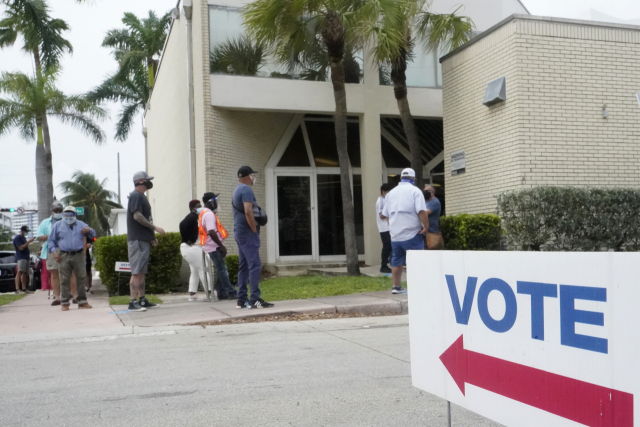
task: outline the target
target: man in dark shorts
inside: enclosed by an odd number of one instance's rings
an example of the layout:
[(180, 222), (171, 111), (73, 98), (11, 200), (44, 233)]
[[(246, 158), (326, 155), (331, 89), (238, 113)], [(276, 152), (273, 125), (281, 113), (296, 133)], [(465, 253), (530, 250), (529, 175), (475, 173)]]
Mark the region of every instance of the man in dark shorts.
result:
[(32, 293), (27, 287), (29, 280), (30, 256), (30, 252), (28, 246), (36, 239), (27, 239), (27, 236), (30, 231), (27, 225), (21, 227), (20, 234), (16, 235), (13, 240), (13, 244), (16, 251), (17, 271), (15, 281), (16, 293)]
[(135, 172), (133, 179), (135, 189), (129, 196), (127, 215), (127, 230), (128, 252), (131, 269), (130, 292), (131, 298), (129, 306), (129, 311), (144, 311), (148, 308), (158, 308), (157, 304), (150, 303), (145, 294), (145, 276), (147, 272), (151, 246), (157, 245), (156, 232), (164, 236), (165, 232), (162, 228), (153, 225), (150, 203), (144, 193), (153, 187), (152, 178), (145, 171)]

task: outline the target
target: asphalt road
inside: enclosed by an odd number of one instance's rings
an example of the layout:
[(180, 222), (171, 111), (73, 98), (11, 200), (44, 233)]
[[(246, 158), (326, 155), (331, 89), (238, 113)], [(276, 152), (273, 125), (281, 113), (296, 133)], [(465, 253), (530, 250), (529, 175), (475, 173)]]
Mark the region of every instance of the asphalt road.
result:
[[(99, 333), (91, 337), (51, 338), (41, 341), (0, 344), (0, 426), (256, 426), (446, 426), (446, 402), (411, 386), (407, 315), (377, 318), (341, 319), (301, 322), (273, 322), (225, 326), (157, 329), (126, 335), (106, 335)], [(453, 405), (453, 427), (498, 425)]]

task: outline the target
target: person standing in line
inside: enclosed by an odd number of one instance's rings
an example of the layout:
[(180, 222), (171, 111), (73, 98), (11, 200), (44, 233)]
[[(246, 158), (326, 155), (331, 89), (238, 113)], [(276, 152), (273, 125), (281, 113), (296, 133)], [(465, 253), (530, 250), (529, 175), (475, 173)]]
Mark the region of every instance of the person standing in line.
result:
[[(237, 173), (239, 183), (234, 192), (232, 199), (234, 218), (234, 232), (239, 254), (238, 285), (238, 299), (236, 308), (250, 308), (255, 309), (272, 307), (275, 305), (264, 301), (261, 297), (259, 285), (262, 266), (259, 253), (260, 245), (259, 225), (255, 222), (254, 209), (257, 202), (252, 187), (257, 179), (255, 173), (250, 166), (242, 166)], [(248, 299), (247, 281), (251, 284), (251, 300)]]
[(203, 251), (202, 247), (199, 243), (199, 215), (203, 209), (199, 200), (193, 200), (188, 203), (190, 211), (180, 223), (179, 228), (182, 242), (180, 248), (181, 253), (183, 257), (188, 263), (191, 271), (189, 283), (189, 302), (194, 302), (198, 300), (197, 296), (198, 286), (201, 281), (204, 287), (206, 284), (203, 262)]
[(157, 246), (156, 232), (162, 235), (166, 234), (163, 229), (153, 225), (150, 203), (144, 193), (153, 187), (153, 177), (142, 171), (135, 173), (133, 177), (135, 188), (129, 196), (127, 215), (127, 235), (129, 260), (131, 268), (130, 291), (131, 300), (129, 306), (129, 311), (144, 311), (148, 308), (158, 308), (157, 304), (152, 303), (145, 297), (145, 277), (147, 273), (151, 246)]
[(52, 228), (48, 241), (48, 249), (59, 265), (59, 270), (61, 293), (61, 311), (68, 311), (72, 296), (70, 286), (72, 271), (80, 285), (78, 289), (78, 296), (77, 300), (79, 309), (89, 309), (93, 308), (88, 304), (83, 284), (85, 280), (85, 238), (95, 238), (96, 232), (83, 222), (78, 220), (75, 207), (67, 206), (63, 211), (63, 220), (56, 223)]
[(392, 294), (398, 294), (406, 291), (401, 286), (403, 267), (406, 263), (406, 251), (411, 250), (424, 250), (424, 236), (429, 226), (424, 195), (415, 185), (415, 171), (409, 167), (402, 171), (400, 184), (386, 195), (386, 202), (382, 213), (383, 217), (389, 219), (389, 226), (392, 245), (392, 257), (391, 261), (393, 285)]
[(425, 198), (429, 223), (425, 248), (435, 250), (444, 248), (444, 242), (439, 228), (441, 211), (441, 203), (435, 196), (435, 187), (430, 184), (426, 184), (424, 188), (424, 196)]
[(16, 252), (17, 272), (15, 279), (15, 283), (16, 293), (24, 293), (29, 294), (34, 293), (27, 288), (29, 281), (30, 255), (30, 251), (28, 247), (36, 238), (27, 239), (27, 234), (31, 231), (26, 225), (21, 227), (20, 233), (15, 236), (13, 240), (13, 244)]
[(238, 294), (235, 288), (230, 281), (225, 259), (227, 251), (223, 241), (228, 237), (228, 233), (219, 220), (216, 214), (218, 207), (218, 195), (211, 192), (208, 192), (203, 195), (203, 200), (205, 207), (200, 214), (199, 219), (199, 235), (204, 250), (210, 257), (213, 263), (216, 277), (214, 287), (220, 300), (233, 299), (237, 298)]
[[(48, 238), (54, 225), (63, 218), (63, 205), (59, 201), (55, 200), (52, 204), (52, 215), (41, 222), (38, 228), (36, 240), (43, 243), (41, 255), (43, 262), (43, 273), (50, 281), (50, 285), (54, 294), (54, 300), (50, 306), (56, 306), (61, 305), (60, 298), (60, 288), (59, 265), (52, 255), (48, 250)], [(75, 277), (71, 278), (71, 290), (73, 297), (73, 302), (77, 304), (77, 285), (75, 282)], [(47, 273), (44, 272), (45, 265)]]
[(390, 273), (392, 272), (388, 265), (392, 251), (390, 234), (389, 229), (389, 221), (382, 214), (385, 203), (385, 197), (392, 188), (390, 184), (386, 183), (381, 186), (381, 194), (376, 203), (376, 216), (377, 224), (383, 245), (381, 256), (381, 264), (380, 273)]

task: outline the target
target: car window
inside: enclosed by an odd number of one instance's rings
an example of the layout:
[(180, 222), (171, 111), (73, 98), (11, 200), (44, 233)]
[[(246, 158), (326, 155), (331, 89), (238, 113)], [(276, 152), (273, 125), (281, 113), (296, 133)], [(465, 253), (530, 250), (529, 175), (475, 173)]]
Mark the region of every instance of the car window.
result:
[(0, 254), (0, 264), (11, 264), (16, 263), (16, 256), (13, 254), (8, 254), (4, 253), (6, 254)]

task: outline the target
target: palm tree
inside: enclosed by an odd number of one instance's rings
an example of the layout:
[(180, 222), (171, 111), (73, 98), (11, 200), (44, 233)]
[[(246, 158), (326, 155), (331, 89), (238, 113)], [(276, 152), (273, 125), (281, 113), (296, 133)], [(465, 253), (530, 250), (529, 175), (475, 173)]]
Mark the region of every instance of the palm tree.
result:
[(421, 42), (425, 51), (432, 51), (436, 49), (447, 52), (458, 47), (470, 39), (474, 25), (470, 18), (456, 15), (457, 10), (450, 14), (433, 14), (426, 9), (427, 3), (421, 0), (403, 9), (401, 24), (405, 35), (405, 40), (399, 49), (390, 49), (384, 44), (379, 44), (374, 51), (374, 56), (382, 70), (390, 68), (390, 78), (394, 87), (394, 93), (409, 146), (411, 155), (411, 167), (416, 171), (416, 182), (420, 189), (423, 184), (422, 152), (418, 135), (407, 98), (406, 71), (408, 62), (412, 60), (414, 56), (413, 50), (417, 41)]
[(123, 102), (124, 106), (118, 116), (115, 139), (121, 141), (125, 141), (128, 137), (133, 121), (139, 112), (143, 111), (146, 103), (149, 98), (149, 83), (146, 71), (142, 65), (139, 65), (126, 75), (118, 73), (110, 77), (99, 86), (87, 94), (88, 99), (98, 102), (108, 101)]
[[(24, 39), (23, 50), (32, 54), (37, 76), (41, 76), (43, 71), (43, 64), (45, 70), (59, 67), (60, 58), (65, 51), (71, 53), (72, 47), (68, 40), (64, 39), (61, 34), (69, 29), (65, 21), (50, 18), (48, 5), (42, 0), (2, 0), (6, 7), (4, 18), (0, 22), (0, 48), (14, 45), (19, 35)], [(44, 135), (44, 146), (37, 146), (36, 153), (36, 171), (39, 219), (42, 220), (46, 217), (53, 200), (53, 183), (52, 158), (48, 120), (46, 113), (36, 119)]]
[(347, 270), (349, 275), (359, 275), (359, 270), (354, 219), (354, 207), (350, 184), (349, 161), (347, 146), (347, 108), (345, 84), (345, 47), (350, 44), (359, 49), (374, 33), (359, 29), (356, 25), (361, 19), (369, 19), (375, 14), (377, 19), (380, 15), (380, 9), (384, 10), (387, 22), (382, 22), (383, 36), (395, 41), (392, 46), (402, 46), (403, 34), (395, 29), (393, 19), (394, 11), (404, 0), (379, 0), (375, 2), (346, 0), (257, 0), (245, 7), (243, 13), (244, 25), (250, 37), (260, 43), (271, 47), (274, 56), (284, 62), (290, 58), (292, 52), (302, 52), (321, 41), (328, 53), (330, 74), (336, 107), (334, 117), (336, 140), (340, 169)]
[(38, 159), (44, 158), (45, 147), (51, 144), (49, 132), (45, 132), (42, 117), (49, 115), (57, 118), (62, 122), (70, 125), (82, 131), (98, 143), (104, 142), (105, 136), (101, 129), (94, 123), (93, 118), (103, 118), (107, 115), (104, 110), (82, 96), (67, 96), (55, 87), (58, 70), (54, 68), (32, 77), (28, 76), (22, 73), (11, 73), (3, 72), (0, 76), (0, 93), (6, 94), (7, 98), (0, 98), (0, 136), (13, 130), (18, 130), (24, 140), (36, 140), (36, 174), (38, 181), (38, 192), (39, 216), (47, 217), (53, 198), (46, 201), (47, 205), (42, 206), (41, 193), (42, 176), (47, 176), (50, 184), (52, 169), (44, 170), (45, 164)]
[(149, 11), (149, 16), (141, 20), (132, 13), (125, 13), (122, 22), (127, 28), (109, 30), (102, 44), (103, 47), (112, 47), (115, 59), (119, 62), (121, 75), (127, 77), (143, 64), (146, 68), (148, 79), (148, 87), (152, 90), (161, 52), (165, 43), (169, 26), (171, 22), (171, 16), (169, 12), (160, 18), (152, 11)]
[(83, 221), (96, 230), (96, 233), (100, 236), (109, 235), (109, 225), (108, 220), (112, 208), (122, 208), (122, 206), (115, 202), (117, 195), (116, 193), (105, 189), (107, 179), (100, 181), (93, 174), (76, 171), (73, 175), (70, 181), (64, 181), (58, 186), (68, 195), (61, 200), (66, 205), (71, 205), (84, 208)]

